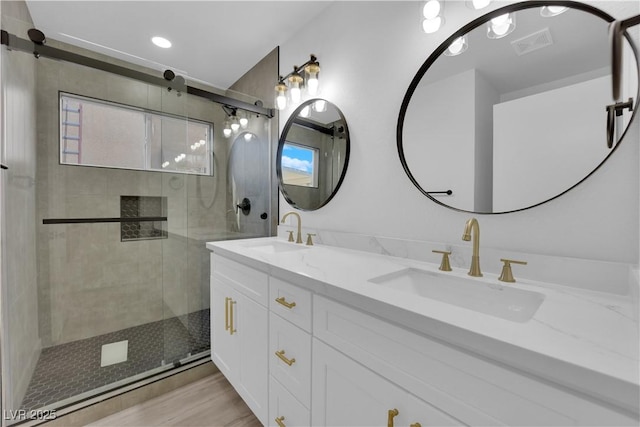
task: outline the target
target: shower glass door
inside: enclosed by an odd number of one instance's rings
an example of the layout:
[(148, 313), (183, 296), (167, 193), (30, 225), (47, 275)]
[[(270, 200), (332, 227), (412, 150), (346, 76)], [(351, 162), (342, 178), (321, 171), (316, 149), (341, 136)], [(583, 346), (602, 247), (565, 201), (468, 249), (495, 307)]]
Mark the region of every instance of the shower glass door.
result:
[[(30, 410), (55, 410), (135, 381), (207, 357), (210, 353), (209, 260), (208, 241), (264, 236), (270, 235), (270, 122), (266, 118), (237, 111), (202, 98), (74, 64), (2, 49), (2, 64), (5, 146), (10, 170), (3, 173), (3, 281), (2, 294), (3, 410), (17, 416), (3, 420), (6, 425), (21, 421)], [(226, 134), (226, 124), (234, 114), (249, 118), (245, 126)], [(252, 204), (250, 209), (237, 208), (245, 198)]]

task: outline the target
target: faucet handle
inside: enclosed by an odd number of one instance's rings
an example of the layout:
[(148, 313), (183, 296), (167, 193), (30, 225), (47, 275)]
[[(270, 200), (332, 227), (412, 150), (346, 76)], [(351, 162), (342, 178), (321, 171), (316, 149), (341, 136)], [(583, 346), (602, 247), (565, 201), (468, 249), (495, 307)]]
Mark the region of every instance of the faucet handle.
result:
[(527, 265), (527, 262), (508, 259), (500, 259), (504, 264), (501, 274), (498, 280), (505, 282), (511, 283), (515, 283), (516, 281), (512, 273), (511, 264)]
[(312, 233), (307, 233), (307, 238), (306, 245), (311, 246), (313, 246), (314, 242), (313, 244), (312, 236), (316, 236), (316, 234)]
[(452, 271), (452, 269), (450, 265), (449, 256), (453, 252), (449, 251), (432, 250), (433, 254), (434, 253), (442, 254), (442, 260), (440, 265), (439, 270), (444, 271)]
[(293, 231), (294, 230), (290, 230), (288, 231), (289, 235), (288, 238), (288, 242), (294, 242)]

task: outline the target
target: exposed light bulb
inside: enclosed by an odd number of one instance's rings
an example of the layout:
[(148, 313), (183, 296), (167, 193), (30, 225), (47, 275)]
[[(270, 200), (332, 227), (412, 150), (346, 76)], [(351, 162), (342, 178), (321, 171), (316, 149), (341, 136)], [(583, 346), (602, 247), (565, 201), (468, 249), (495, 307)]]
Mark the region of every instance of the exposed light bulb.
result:
[(430, 20), (436, 18), (440, 13), (441, 9), (441, 5), (439, 0), (430, 0), (425, 3), (423, 10), (423, 14), (424, 18)]
[(241, 125), (237, 122), (233, 122), (232, 124), (231, 122), (231, 129), (233, 132), (237, 132), (239, 130), (240, 126)]
[(310, 115), (310, 107), (311, 106), (307, 105), (301, 110), (299, 115), (304, 118), (308, 118)]
[(170, 164), (170, 162), (168, 161), (166, 161), (162, 163), (162, 168), (165, 168), (169, 166)]
[(190, 147), (192, 151), (195, 151), (199, 146), (197, 144), (196, 142), (196, 144), (192, 144)]
[(290, 90), (290, 94), (292, 102), (295, 104), (299, 103), (301, 99), (301, 89), (298, 87), (292, 87)]
[(284, 110), (287, 106), (287, 100), (286, 96), (287, 86), (283, 83), (285, 82), (280, 81), (275, 87), (276, 95), (275, 101), (277, 110)]
[(312, 62), (305, 67), (306, 79), (306, 89), (309, 95), (314, 96), (318, 94), (319, 89), (319, 85), (318, 74), (320, 70), (319, 63), (315, 62), (315, 58), (316, 57), (312, 56)]
[(245, 117), (241, 117), (239, 120), (240, 125), (243, 129), (247, 127), (248, 125), (249, 120)]
[(434, 33), (439, 30), (443, 22), (442, 18), (438, 16), (439, 17), (437, 17), (433, 19), (427, 19), (423, 20), (422, 27), (424, 32), (428, 34)]
[[(303, 78), (297, 74), (293, 74), (287, 79), (289, 80), (290, 96), (292, 103), (296, 104), (300, 102), (301, 98), (301, 89), (300, 85), (303, 81)], [(296, 72), (298, 70), (294, 68)]]
[(490, 4), (491, 0), (472, 0), (472, 5), (474, 9), (478, 10), (486, 7)]
[(326, 111), (327, 103), (325, 100), (316, 100), (314, 104), (314, 110), (318, 112), (322, 112)]
[(200, 141), (196, 144), (199, 146), (203, 146), (207, 143), (206, 142), (205, 140), (198, 140)]

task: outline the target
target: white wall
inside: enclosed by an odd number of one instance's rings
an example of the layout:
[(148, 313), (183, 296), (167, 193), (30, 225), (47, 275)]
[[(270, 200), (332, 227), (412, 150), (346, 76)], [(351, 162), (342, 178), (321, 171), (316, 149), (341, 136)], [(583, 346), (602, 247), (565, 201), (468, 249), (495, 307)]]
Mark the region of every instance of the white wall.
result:
[[(465, 8), (463, 2), (447, 2), (445, 9), (447, 23), (437, 34), (427, 35), (420, 31), (420, 2), (335, 2), (317, 19), (281, 46), (280, 69), (285, 70), (307, 58), (310, 52), (316, 54), (321, 64), (322, 96), (336, 104), (345, 114), (351, 134), (351, 156), (345, 180), (339, 192), (330, 203), (318, 211), (301, 213), (304, 226), (404, 238), (458, 242), (464, 223), (471, 215), (441, 207), (423, 196), (408, 180), (398, 159), (395, 133), (398, 114), (406, 89), (418, 69), (433, 50), (459, 27), (484, 13)], [(482, 228), (483, 245), (521, 251), (638, 263), (638, 162), (639, 125), (637, 119), (626, 139), (612, 158), (587, 181), (563, 197), (531, 210), (501, 215), (477, 215)], [(619, 18), (625, 18), (638, 13), (638, 2), (597, 2), (599, 7)], [(280, 214), (292, 210), (280, 196)], [(280, 114), (281, 129), (292, 110)], [(494, 3), (489, 9), (502, 6)]]

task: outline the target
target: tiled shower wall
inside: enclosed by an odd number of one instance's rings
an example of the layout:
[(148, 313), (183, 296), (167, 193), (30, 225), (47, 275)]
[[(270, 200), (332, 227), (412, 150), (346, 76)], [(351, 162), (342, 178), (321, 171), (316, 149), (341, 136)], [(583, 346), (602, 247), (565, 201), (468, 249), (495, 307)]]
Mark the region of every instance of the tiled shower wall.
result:
[[(200, 267), (205, 243), (199, 239), (204, 230), (227, 230), (226, 165), (224, 161), (216, 161), (213, 177), (63, 165), (59, 165), (58, 144), (58, 91), (66, 92), (214, 122), (214, 153), (219, 160), (227, 157), (227, 143), (221, 134), (224, 115), (220, 107), (209, 101), (163, 89), (104, 72), (68, 63), (40, 58), (37, 67), (38, 165), (38, 204), (37, 213), (38, 247), (38, 284), (41, 339), (45, 347), (94, 336), (207, 308), (209, 303), (208, 280)], [(42, 225), (42, 219), (50, 218), (119, 217), (121, 195), (166, 197), (168, 239), (121, 242), (120, 223), (109, 223)], [(64, 45), (65, 48), (96, 58), (97, 54)]]
[[(36, 162), (35, 158), (36, 144), (36, 87), (35, 60), (32, 55), (21, 55), (2, 50), (2, 82), (6, 105), (5, 118), (4, 161), (10, 168), (2, 173), (3, 221), (6, 225), (2, 239), (4, 256), (2, 269), (3, 281), (2, 315), (3, 335), (2, 349), (4, 353), (2, 379), (5, 390), (3, 408), (13, 408), (22, 400), (39, 356), (41, 348), (38, 331), (36, 260), (36, 235), (33, 225), (36, 215)], [(24, 33), (33, 26), (25, 2), (2, 2), (1, 8), (2, 20), (2, 29), (14, 33)], [(10, 341), (5, 338), (9, 336), (13, 337)]]

